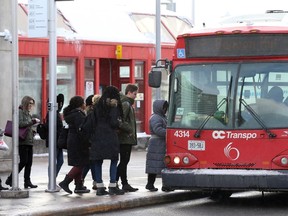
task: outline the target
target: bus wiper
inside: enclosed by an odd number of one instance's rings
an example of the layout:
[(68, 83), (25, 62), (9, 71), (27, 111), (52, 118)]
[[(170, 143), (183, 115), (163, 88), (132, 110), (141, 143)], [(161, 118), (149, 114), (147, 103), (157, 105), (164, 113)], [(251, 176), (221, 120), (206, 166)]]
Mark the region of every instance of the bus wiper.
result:
[(227, 98), (223, 98), (217, 105), (217, 106), (216, 110), (205, 118), (205, 119), (197, 130), (194, 135), (195, 138), (199, 138), (200, 136), (200, 134), (206, 124), (212, 116), (214, 116), (215, 113), (220, 109), (223, 104), (225, 104), (226, 101), (226, 104), (228, 100)]
[(252, 107), (248, 105), (245, 100), (240, 98), (239, 101), (248, 111), (251, 115), (259, 124), (264, 130), (268, 135), (271, 138), (275, 138), (276, 136), (276, 134), (275, 134), (269, 130), (261, 119), (259, 115), (251, 108)]

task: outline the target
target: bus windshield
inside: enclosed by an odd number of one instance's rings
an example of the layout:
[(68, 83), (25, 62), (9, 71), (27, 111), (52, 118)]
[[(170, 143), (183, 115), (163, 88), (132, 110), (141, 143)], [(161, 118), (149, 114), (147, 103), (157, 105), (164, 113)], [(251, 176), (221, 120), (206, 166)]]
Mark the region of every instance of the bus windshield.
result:
[(193, 64), (178, 65), (175, 70), (171, 75), (170, 104), (168, 118), (168, 127), (173, 128), (202, 129), (259, 129), (267, 127), (270, 129), (287, 127), (288, 117), (288, 85), (287, 81), (288, 75), (288, 62), (265, 62), (249, 62)]

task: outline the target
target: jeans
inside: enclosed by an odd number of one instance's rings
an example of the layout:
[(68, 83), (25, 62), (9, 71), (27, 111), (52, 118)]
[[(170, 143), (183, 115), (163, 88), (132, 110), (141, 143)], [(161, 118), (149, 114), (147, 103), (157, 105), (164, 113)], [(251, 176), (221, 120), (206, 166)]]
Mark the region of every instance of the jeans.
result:
[[(116, 183), (117, 167), (118, 160), (111, 160), (110, 163), (110, 183)], [(96, 180), (97, 183), (103, 183), (102, 176), (102, 168), (103, 160), (95, 160)]]
[(82, 178), (82, 179), (86, 179), (85, 178), (89, 170), (91, 170), (91, 173), (93, 181), (96, 181), (96, 166), (95, 162), (91, 161), (90, 160), (90, 164), (85, 166), (83, 169)]
[(60, 170), (64, 162), (63, 151), (63, 149), (57, 148), (56, 157), (56, 177), (57, 177)]
[[(64, 162), (63, 151), (63, 149), (57, 148), (56, 149), (56, 177), (57, 177), (60, 170)], [(50, 170), (49, 165), (48, 167), (48, 176), (50, 176), (49, 172)]]

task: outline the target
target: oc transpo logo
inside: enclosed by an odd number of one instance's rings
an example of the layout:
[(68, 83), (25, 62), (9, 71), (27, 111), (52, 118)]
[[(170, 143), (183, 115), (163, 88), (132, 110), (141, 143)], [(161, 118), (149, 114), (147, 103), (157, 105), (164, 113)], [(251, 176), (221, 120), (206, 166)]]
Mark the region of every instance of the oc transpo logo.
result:
[(223, 131), (213, 131), (212, 136), (214, 139), (224, 139), (225, 137), (225, 132)]
[(234, 132), (230, 131), (216, 130), (212, 132), (212, 137), (215, 139), (226, 139), (224, 138), (231, 139), (245, 139), (247, 140), (252, 139), (256, 139), (257, 137), (257, 133), (250, 133)]
[(232, 144), (234, 143), (230, 142), (224, 149), (224, 153), (227, 158), (234, 161), (238, 159), (240, 155), (240, 154), (239, 150), (235, 147), (232, 147)]

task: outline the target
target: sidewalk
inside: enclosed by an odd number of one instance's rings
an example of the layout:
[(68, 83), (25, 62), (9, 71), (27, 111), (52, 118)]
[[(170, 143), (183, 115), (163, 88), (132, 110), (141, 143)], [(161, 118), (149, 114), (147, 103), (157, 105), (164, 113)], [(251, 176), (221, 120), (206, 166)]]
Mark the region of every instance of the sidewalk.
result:
[[(145, 165), (145, 160), (146, 152), (142, 150), (143, 151), (133, 151), (130, 161), (131, 165), (128, 170), (130, 184), (135, 187), (139, 187), (139, 191), (116, 196), (96, 196), (96, 192), (90, 188), (92, 187), (92, 181), (90, 171), (85, 180), (85, 186), (92, 190), (89, 193), (80, 195), (76, 194), (68, 194), (63, 190), (53, 193), (49, 192), (45, 192), (48, 184), (47, 170), (48, 160), (48, 156), (34, 156), (31, 178), (33, 183), (38, 185), (38, 188), (34, 189), (29, 189), (29, 198), (1, 198), (1, 194), (6, 192), (0, 192), (0, 216), (5, 215), (9, 216), (20, 215), (22, 216), (27, 215), (35, 216), (52, 215), (59, 215), (63, 216), (70, 215), (78, 215), (91, 214), (99, 212), (105, 212), (109, 211), (155, 204), (185, 200), (201, 197), (203, 196), (201, 193), (186, 191), (171, 192), (167, 193), (161, 191), (161, 179), (157, 179), (155, 186), (160, 189), (158, 192), (150, 192), (145, 189), (146, 182)], [(57, 178), (57, 183), (62, 180), (70, 168), (67, 164), (66, 157), (64, 164)], [(109, 162), (105, 161), (103, 165), (103, 179), (106, 185), (109, 179), (108, 174), (109, 166)], [(19, 186), (21, 190), (26, 190), (23, 186), (23, 169), (19, 176)], [(8, 173), (1, 173), (3, 187), (8, 174)], [(71, 182), (70, 190), (74, 189), (74, 184)]]

